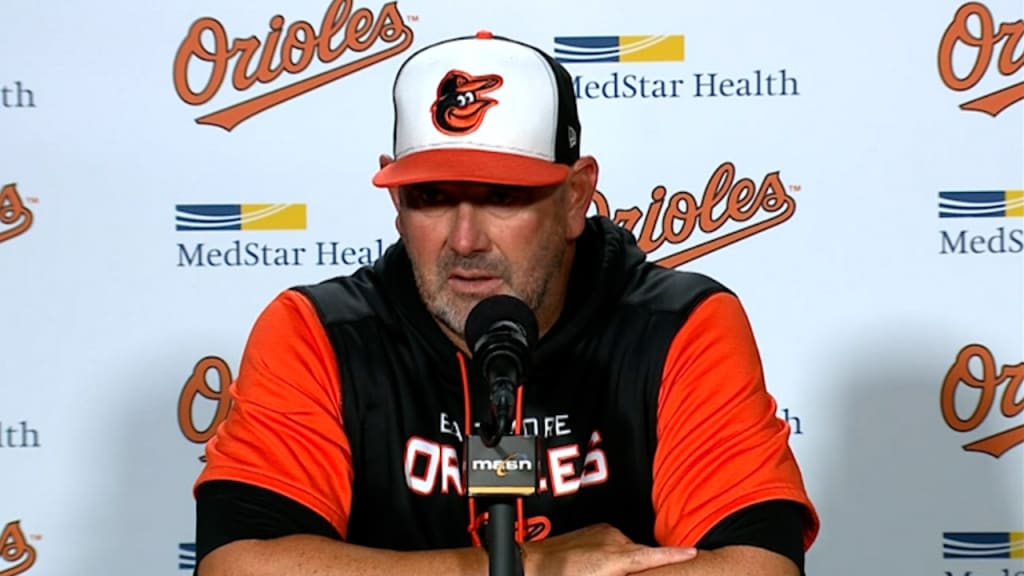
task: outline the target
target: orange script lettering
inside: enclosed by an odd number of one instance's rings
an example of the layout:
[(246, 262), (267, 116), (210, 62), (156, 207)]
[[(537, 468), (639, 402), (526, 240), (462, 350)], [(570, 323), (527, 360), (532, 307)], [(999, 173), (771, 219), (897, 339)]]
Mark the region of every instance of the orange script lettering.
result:
[[(272, 107), (401, 53), (412, 44), (413, 32), (404, 22), (395, 2), (386, 3), (376, 16), (367, 8), (353, 9), (352, 3), (346, 0), (332, 0), (318, 29), (308, 22), (299, 20), (286, 27), (283, 15), (274, 15), (269, 22), (269, 30), (262, 41), (254, 35), (230, 40), (224, 26), (215, 18), (205, 17), (195, 21), (178, 50), (174, 63), (174, 86), (180, 98), (191, 106), (205, 104), (217, 94), (230, 74), (232, 86), (239, 91), (246, 91), (258, 83), (267, 84), (277, 80), (282, 73), (297, 74), (306, 70), (315, 58), (325, 64), (334, 62), (347, 52), (365, 53), (379, 41), (391, 45), (386, 48), (254, 98), (198, 118), (197, 123), (219, 126), (229, 131), (245, 120)], [(205, 79), (195, 91), (189, 81), (191, 67), (197, 63), (206, 63), (209, 67)]]
[[(975, 87), (986, 75), (999, 44), (1003, 43), (998, 53), (997, 70), (1001, 75), (1009, 77), (1024, 68), (1024, 53), (1014, 57), (1024, 46), (1024, 20), (1002, 23), (997, 27), (989, 9), (981, 2), (969, 2), (960, 7), (941, 39), (938, 54), (939, 75), (946, 86), (955, 91), (965, 91)], [(960, 109), (984, 112), (994, 117), (1010, 106), (1024, 99), (1024, 80), (961, 104)], [(974, 61), (970, 71), (963, 77), (957, 75), (953, 68), (954, 55), (960, 46), (973, 52)], [(971, 18), (976, 19), (978, 33), (974, 35), (969, 26)]]
[[(197, 443), (205, 443), (215, 434), (217, 427), (226, 417), (231, 407), (230, 386), (232, 379), (230, 368), (223, 359), (213, 356), (208, 356), (201, 359), (194, 368), (180, 394), (178, 406), (178, 418), (180, 430), (191, 441)], [(207, 427), (199, 428), (193, 419), (193, 405), (198, 395), (216, 402), (216, 413)], [(212, 387), (208, 376), (210, 371), (216, 372), (218, 383), (217, 389)]]
[(8, 522), (0, 535), (0, 557), (7, 566), (0, 565), (0, 576), (13, 576), (24, 573), (34, 565), (36, 560), (36, 551), (27, 541), (18, 521)]
[[(989, 349), (979, 344), (972, 344), (963, 348), (946, 375), (941, 392), (941, 411), (946, 422), (954, 431), (969, 432), (975, 430), (988, 418), (995, 406), (999, 387), (1005, 384), (999, 404), (1000, 412), (1007, 418), (1012, 418), (1024, 412), (1024, 398), (1019, 398), (1024, 382), (1024, 362), (1016, 365), (1005, 365), (997, 372), (995, 358)], [(964, 445), (965, 450), (983, 452), (998, 458), (1012, 448), (1024, 442), (1024, 424)], [(957, 411), (955, 402), (959, 391), (964, 389), (973, 390), (979, 394), (977, 403), (967, 418), (961, 418)], [(981, 366), (979, 375), (972, 372), (970, 364), (973, 359)]]
[(712, 234), (728, 222), (747, 222), (760, 212), (771, 213), (771, 217), (687, 248), (682, 248), (657, 260), (661, 266), (673, 268), (785, 222), (795, 212), (795, 200), (789, 195), (777, 171), (767, 175), (759, 185), (749, 178), (736, 179), (736, 169), (734, 163), (726, 162), (719, 166), (709, 180), (700, 201), (687, 191), (679, 191), (669, 195), (665, 186), (656, 186), (651, 193), (651, 202), (644, 213), (639, 207), (615, 210), (613, 217), (607, 198), (600, 192), (595, 193), (594, 202), (597, 213), (610, 218), (616, 223), (633, 232), (641, 249), (648, 254), (657, 251), (663, 244), (682, 245), (697, 228), (706, 234)]

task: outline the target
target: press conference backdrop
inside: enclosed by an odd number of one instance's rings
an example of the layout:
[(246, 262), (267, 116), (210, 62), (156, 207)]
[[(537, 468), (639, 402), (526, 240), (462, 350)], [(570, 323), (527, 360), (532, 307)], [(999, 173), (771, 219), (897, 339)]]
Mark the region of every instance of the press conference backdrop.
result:
[(12, 0), (0, 4), (0, 543), (0, 575), (180, 575), (194, 565), (192, 484), (201, 467), (202, 445), (228, 407), (223, 390), (234, 374), (255, 315), (283, 288), (351, 272), (375, 260), (396, 237), (389, 198), (370, 184), (379, 153), (391, 151), (391, 80), (403, 57), (433, 41), (486, 29), (533, 43), (559, 56), (573, 76), (583, 122), (582, 150), (600, 159), (600, 194), (592, 207), (632, 230), (652, 259), (665, 266), (711, 274), (742, 296), (760, 344), (767, 379), (822, 520), (822, 532), (808, 558), (809, 573), (836, 576), (875, 574), (1024, 576), (1024, 6), (1017, 0), (827, 3), (793, 0), (773, 2), (536, 2), (282, 0), (82, 3)]

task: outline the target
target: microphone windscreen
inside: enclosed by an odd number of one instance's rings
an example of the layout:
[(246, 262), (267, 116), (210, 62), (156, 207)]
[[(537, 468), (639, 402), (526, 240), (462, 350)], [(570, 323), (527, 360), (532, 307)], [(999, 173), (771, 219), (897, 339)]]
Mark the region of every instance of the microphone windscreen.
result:
[(470, 350), (475, 350), (480, 339), (498, 322), (512, 322), (522, 327), (526, 334), (527, 342), (530, 347), (536, 344), (538, 337), (538, 327), (536, 318), (533, 312), (525, 302), (513, 296), (507, 295), (494, 295), (481, 300), (471, 311), (467, 318), (464, 332), (467, 344)]

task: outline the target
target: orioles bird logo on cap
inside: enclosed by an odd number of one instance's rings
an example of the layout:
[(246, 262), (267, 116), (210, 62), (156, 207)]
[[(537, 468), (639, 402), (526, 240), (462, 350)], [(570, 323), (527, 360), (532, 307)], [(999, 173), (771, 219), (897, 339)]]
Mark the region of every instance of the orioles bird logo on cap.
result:
[(492, 74), (479, 76), (474, 76), (459, 70), (452, 70), (446, 74), (438, 85), (437, 98), (431, 107), (435, 127), (443, 133), (453, 136), (462, 136), (473, 132), (480, 126), (487, 110), (498, 103), (499, 101), (484, 95), (499, 88), (503, 82), (501, 76)]

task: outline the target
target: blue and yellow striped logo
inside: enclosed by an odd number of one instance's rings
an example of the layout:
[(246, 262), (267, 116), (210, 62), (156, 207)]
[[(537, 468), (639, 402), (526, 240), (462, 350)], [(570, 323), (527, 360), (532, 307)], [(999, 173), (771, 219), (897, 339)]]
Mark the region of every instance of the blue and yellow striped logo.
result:
[(179, 543), (179, 555), (178, 553), (179, 570), (194, 570), (196, 559), (196, 543)]
[(944, 218), (989, 218), (1024, 217), (1024, 190), (1006, 190), (1002, 191), (955, 191), (939, 192), (939, 217)]
[(1024, 558), (1024, 532), (945, 532), (943, 536), (943, 557), (947, 559), (1019, 559)]
[(554, 56), (557, 61), (565, 63), (637, 62), (650, 62), (683, 61), (685, 57), (685, 39), (683, 35), (647, 35), (643, 36), (563, 36), (554, 38)]
[(177, 231), (234, 231), (305, 230), (307, 223), (307, 212), (305, 204), (180, 204), (176, 206), (175, 222)]

